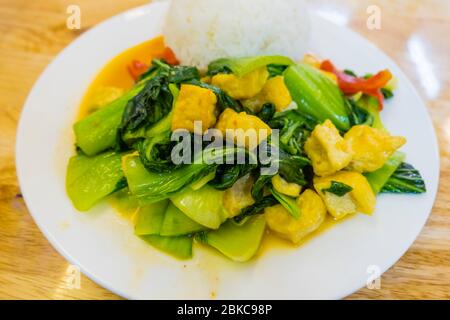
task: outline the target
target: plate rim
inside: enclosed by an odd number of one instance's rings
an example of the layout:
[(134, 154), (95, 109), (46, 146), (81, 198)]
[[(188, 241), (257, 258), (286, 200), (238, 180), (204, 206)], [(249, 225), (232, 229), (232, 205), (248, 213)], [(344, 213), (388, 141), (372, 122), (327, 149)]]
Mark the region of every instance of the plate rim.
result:
[[(131, 15), (139, 13), (147, 14), (156, 6), (161, 6), (166, 5), (165, 1), (147, 4), (130, 9), (117, 14), (97, 24), (75, 39), (59, 52), (43, 70), (30, 90), (21, 110), (16, 132), (15, 155), (15, 164), (19, 186), (29, 213), (40, 230), (56, 251), (60, 254), (70, 263), (79, 266), (82, 273), (92, 281), (113, 293), (123, 298), (130, 299), (137, 299), (126, 292), (122, 292), (121, 288), (113, 288), (109, 283), (94, 275), (76, 258), (69, 253), (48, 228), (44, 226), (35, 209), (33, 203), (27, 201), (27, 192), (21, 188), (23, 182), (26, 178), (21, 172), (20, 165), (21, 161), (20, 148), (23, 138), (21, 133), (24, 129), (23, 116), (31, 104), (31, 100), (38, 88), (44, 76), (58, 61), (64, 57), (65, 53), (74, 47), (92, 32), (99, 28), (122, 18), (127, 15)], [(414, 243), (421, 233), (431, 214), (435, 203), (440, 183), (440, 173), (441, 163), (439, 145), (435, 128), (428, 108), (424, 100), (402, 69), (395, 61), (375, 44), (356, 31), (347, 26), (336, 25), (336, 27), (342, 28), (360, 38), (375, 49), (388, 60), (399, 68), (406, 78), (406, 84), (414, 94), (414, 100), (421, 104), (426, 113), (427, 117), (426, 121), (429, 123), (434, 138), (432, 142), (435, 152), (434, 157), (437, 165), (436, 169), (437, 173), (436, 187), (432, 195), (427, 216), (423, 223), (420, 227), (419, 231), (403, 250), (398, 255), (397, 259), (391, 263), (387, 263), (381, 270), (381, 276), (398, 262)], [(344, 293), (331, 299), (343, 299), (365, 286), (355, 285)], [(329, 23), (335, 24), (332, 21), (319, 17)], [(317, 15), (313, 11), (311, 15)]]

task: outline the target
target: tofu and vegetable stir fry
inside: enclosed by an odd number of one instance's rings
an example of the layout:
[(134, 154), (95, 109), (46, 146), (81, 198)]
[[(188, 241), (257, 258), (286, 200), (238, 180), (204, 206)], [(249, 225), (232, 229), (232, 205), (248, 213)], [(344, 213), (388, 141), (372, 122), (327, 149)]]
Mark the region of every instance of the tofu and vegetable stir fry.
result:
[[(384, 127), (380, 116), (386, 100), (394, 98), (395, 78), (388, 70), (360, 76), (349, 70), (338, 69), (332, 62), (308, 55), (299, 63), (282, 56), (262, 56), (239, 58), (224, 58), (211, 62), (206, 70), (180, 65), (169, 48), (160, 59), (130, 64), (129, 71), (135, 82), (130, 90), (112, 87), (100, 89), (86, 115), (74, 124), (76, 154), (69, 160), (66, 183), (67, 192), (77, 210), (87, 211), (104, 199), (117, 198), (122, 205), (131, 208), (135, 234), (154, 247), (180, 259), (191, 259), (193, 243), (211, 246), (233, 261), (247, 261), (257, 254), (263, 237), (269, 232), (296, 244), (317, 231), (327, 219), (339, 220), (355, 214), (374, 214), (378, 193), (425, 193), (425, 184), (419, 172), (406, 162), (406, 155), (398, 150), (408, 141), (400, 135), (391, 133)], [(274, 163), (277, 170), (268, 170)]]

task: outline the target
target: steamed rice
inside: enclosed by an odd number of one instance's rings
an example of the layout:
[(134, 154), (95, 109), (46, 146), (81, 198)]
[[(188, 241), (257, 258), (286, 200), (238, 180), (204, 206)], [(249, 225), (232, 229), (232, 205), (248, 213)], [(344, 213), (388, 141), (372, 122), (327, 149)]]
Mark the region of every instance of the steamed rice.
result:
[(182, 64), (195, 65), (204, 70), (210, 61), (223, 57), (237, 57), (261, 55), (284, 55), (297, 60), (303, 56), (307, 49), (309, 30), (309, 17), (303, 0), (172, 0), (167, 16), (163, 32), (166, 43), (173, 51)]

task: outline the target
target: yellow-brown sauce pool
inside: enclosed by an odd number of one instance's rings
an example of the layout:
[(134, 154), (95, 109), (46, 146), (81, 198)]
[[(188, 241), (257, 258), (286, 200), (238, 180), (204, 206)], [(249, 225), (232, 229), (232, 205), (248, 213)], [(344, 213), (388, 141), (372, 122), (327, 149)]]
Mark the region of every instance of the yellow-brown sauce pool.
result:
[(164, 52), (165, 48), (163, 37), (158, 37), (142, 43), (124, 51), (107, 63), (94, 79), (88, 88), (82, 100), (79, 110), (78, 119), (84, 118), (89, 112), (92, 105), (93, 99), (98, 89), (105, 87), (114, 87), (126, 90), (128, 90), (132, 88), (135, 82), (128, 70), (128, 67), (133, 60), (138, 60), (147, 64), (155, 57), (161, 56)]
[[(165, 49), (165, 46), (163, 37), (158, 37), (142, 43), (124, 51), (107, 63), (89, 86), (83, 98), (79, 109), (78, 118), (80, 119), (89, 114), (92, 104), (93, 98), (98, 89), (104, 87), (115, 87), (127, 90), (131, 89), (135, 83), (127, 68), (133, 60), (138, 60), (148, 64), (154, 58), (162, 55)], [(338, 221), (334, 220), (331, 216), (327, 215), (326, 219), (318, 229), (307, 236), (303, 239), (300, 244), (293, 244), (289, 241), (281, 238), (272, 232), (267, 231), (262, 241), (258, 255), (268, 250), (277, 249), (294, 249), (303, 245), (315, 237), (325, 232), (336, 225), (348, 219), (346, 218)], [(108, 202), (120, 216), (126, 219), (132, 220), (137, 210), (137, 204), (124, 200), (125, 195), (119, 192), (109, 197)]]

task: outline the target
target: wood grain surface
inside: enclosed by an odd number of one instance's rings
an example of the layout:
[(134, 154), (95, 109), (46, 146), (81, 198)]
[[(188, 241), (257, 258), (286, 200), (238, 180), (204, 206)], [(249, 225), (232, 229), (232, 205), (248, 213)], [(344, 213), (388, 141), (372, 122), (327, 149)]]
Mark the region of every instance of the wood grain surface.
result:
[[(55, 251), (34, 223), (21, 196), (15, 172), (14, 153), (16, 127), (23, 104), (31, 87), (45, 67), (61, 50), (79, 35), (104, 20), (129, 8), (149, 3), (145, 0), (0, 0), (0, 299), (119, 299), (115, 295), (82, 276), (80, 289), (74, 289), (72, 285), (71, 272), (68, 262)], [(415, 243), (401, 259), (387, 272), (382, 276), (380, 289), (372, 290), (365, 288), (350, 296), (349, 299), (450, 299), (450, 78), (450, 1), (446, 0), (317, 0), (311, 1), (313, 9), (328, 18), (354, 29), (376, 44), (396, 61), (410, 78), (426, 102), (438, 135), (441, 155), (441, 178), (438, 196), (430, 219)], [(73, 31), (66, 28), (66, 7), (72, 3), (81, 7), (81, 30)], [(366, 23), (368, 17), (367, 8), (374, 3), (381, 9), (382, 30), (368, 30)]]

